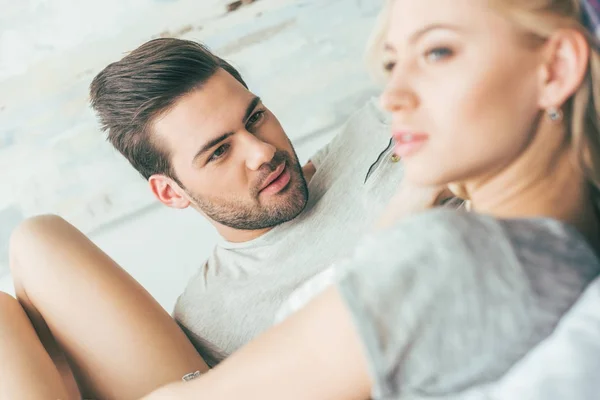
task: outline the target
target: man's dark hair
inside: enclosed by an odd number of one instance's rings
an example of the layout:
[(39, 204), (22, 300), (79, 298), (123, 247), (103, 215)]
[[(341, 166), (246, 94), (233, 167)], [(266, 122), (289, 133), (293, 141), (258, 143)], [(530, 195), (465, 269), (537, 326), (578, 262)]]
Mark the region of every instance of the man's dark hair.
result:
[(155, 174), (164, 174), (178, 180), (171, 168), (169, 155), (152, 136), (152, 123), (161, 115), (168, 111), (181, 97), (201, 87), (220, 67), (231, 74), (234, 78), (247, 87), (238, 71), (227, 62), (213, 54), (203, 45), (192, 41), (170, 38), (162, 38), (150, 41), (142, 45), (117, 62), (110, 64), (95, 77), (90, 86), (91, 105), (97, 114), (100, 121), (102, 130), (108, 132), (108, 139), (119, 152), (124, 155), (134, 168), (146, 179)]

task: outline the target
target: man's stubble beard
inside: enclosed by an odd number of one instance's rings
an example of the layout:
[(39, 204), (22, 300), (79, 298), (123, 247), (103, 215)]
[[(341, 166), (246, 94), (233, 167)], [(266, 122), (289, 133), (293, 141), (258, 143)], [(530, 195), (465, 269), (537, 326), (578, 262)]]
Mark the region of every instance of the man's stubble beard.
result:
[[(296, 218), (304, 209), (308, 201), (308, 188), (296, 154), (292, 155), (285, 151), (278, 150), (270, 163), (263, 166), (260, 176), (250, 195), (255, 201), (250, 204), (244, 200), (236, 200), (212, 199), (208, 197), (204, 197), (191, 193), (187, 189), (186, 192), (196, 207), (212, 220), (222, 225), (239, 230), (257, 230), (274, 227)], [(259, 199), (259, 187), (270, 174), (285, 161), (287, 164), (286, 168), (290, 174), (290, 181), (287, 187), (272, 197), (283, 196), (284, 198), (272, 205), (261, 205)]]

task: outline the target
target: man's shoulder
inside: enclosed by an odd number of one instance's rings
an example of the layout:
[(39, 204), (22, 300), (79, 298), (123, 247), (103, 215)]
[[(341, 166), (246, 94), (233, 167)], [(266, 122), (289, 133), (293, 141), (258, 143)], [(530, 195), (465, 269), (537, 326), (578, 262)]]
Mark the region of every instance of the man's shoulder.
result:
[(217, 311), (224, 297), (230, 295), (223, 283), (223, 279), (209, 270), (210, 258), (191, 277), (188, 281), (183, 291), (177, 299), (174, 310), (174, 317), (186, 326), (193, 326), (196, 321), (204, 320), (206, 316)]
[(370, 98), (364, 105), (349, 116), (342, 129), (339, 136), (354, 136), (359, 140), (369, 139), (369, 134), (375, 134), (378, 132), (383, 132), (385, 139), (389, 139), (388, 129), (391, 123), (389, 115), (380, 107), (376, 98)]
[[(323, 186), (327, 187), (342, 176), (359, 174), (363, 180), (371, 165), (376, 162), (381, 153), (389, 147), (390, 137), (389, 133), (390, 127), (385, 116), (373, 99), (349, 116), (345, 123), (337, 128), (337, 133), (327, 146), (311, 157), (317, 171), (313, 179), (319, 180), (324, 179)], [(323, 174), (323, 170), (328, 171)]]
[(278, 248), (276, 232), (268, 232), (269, 237), (263, 237), (244, 243), (229, 243), (225, 242), (217, 244), (209, 256), (189, 279), (183, 293), (180, 297), (179, 303), (185, 304), (188, 298), (191, 303), (196, 304), (201, 300), (207, 302), (219, 302), (223, 296), (231, 295), (232, 287), (236, 285), (242, 285), (265, 268), (267, 262), (279, 255), (272, 250)]

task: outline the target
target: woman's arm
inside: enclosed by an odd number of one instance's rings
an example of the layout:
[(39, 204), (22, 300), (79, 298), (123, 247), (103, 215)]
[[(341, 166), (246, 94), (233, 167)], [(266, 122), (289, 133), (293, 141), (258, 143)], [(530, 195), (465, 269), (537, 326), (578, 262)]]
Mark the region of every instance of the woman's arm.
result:
[(210, 372), (194, 381), (170, 385), (148, 396), (145, 400), (202, 398), (226, 400), (230, 399), (291, 400), (321, 399), (364, 400), (369, 398), (371, 385), (367, 370), (367, 365), (360, 340), (354, 328), (353, 323), (337, 289), (331, 287), (302, 310), (268, 331), (234, 354)]
[(411, 215), (425, 211), (440, 205), (445, 201), (454, 197), (453, 193), (446, 187), (442, 186), (436, 186), (426, 187), (416, 186), (407, 180), (403, 180), (399, 188), (383, 211), (375, 225), (375, 229), (385, 229), (395, 225), (398, 221)]

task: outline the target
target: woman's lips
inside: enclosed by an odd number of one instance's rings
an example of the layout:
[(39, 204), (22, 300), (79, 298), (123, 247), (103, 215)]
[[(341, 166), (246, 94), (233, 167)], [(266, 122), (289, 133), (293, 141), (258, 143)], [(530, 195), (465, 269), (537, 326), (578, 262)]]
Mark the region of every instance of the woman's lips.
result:
[(401, 158), (408, 157), (414, 154), (422, 148), (425, 144), (429, 138), (429, 135), (422, 133), (415, 133), (407, 131), (397, 131), (392, 134), (395, 142), (394, 153)]

